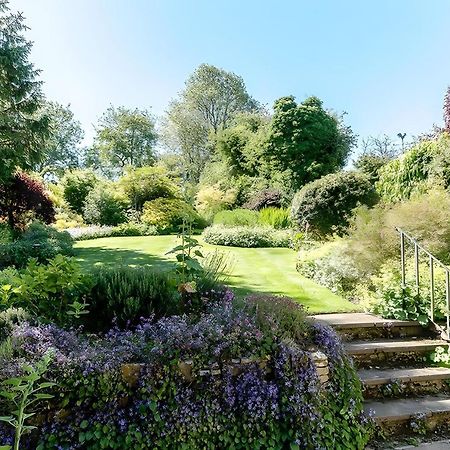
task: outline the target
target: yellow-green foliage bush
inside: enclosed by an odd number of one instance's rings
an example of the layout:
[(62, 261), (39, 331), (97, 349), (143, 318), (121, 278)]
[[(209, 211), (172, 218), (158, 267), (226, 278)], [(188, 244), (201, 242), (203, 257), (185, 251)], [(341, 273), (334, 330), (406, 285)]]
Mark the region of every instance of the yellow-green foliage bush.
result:
[(258, 224), (259, 220), (259, 216), (258, 212), (245, 209), (238, 209), (226, 211), (221, 211), (217, 213), (214, 217), (213, 223), (217, 225), (218, 224), (230, 227), (231, 226), (254, 226)]
[(59, 230), (64, 230), (70, 228), (75, 228), (85, 226), (84, 220), (81, 215), (77, 214), (70, 210), (62, 210), (55, 215), (55, 220), (54, 227)]
[(283, 229), (292, 228), (292, 223), (290, 215), (290, 210), (287, 208), (283, 208), (267, 207), (259, 210), (259, 223), (262, 225), (267, 225), (272, 227), (276, 229)]
[(202, 228), (204, 225), (204, 221), (194, 209), (192, 206), (180, 199), (159, 198), (154, 200), (146, 202), (143, 207), (143, 212), (141, 217), (141, 221), (146, 224), (156, 226), (160, 232), (165, 231), (169, 232), (174, 231), (178, 231), (184, 222), (195, 228)]
[(237, 195), (237, 189), (222, 189), (217, 185), (212, 186), (207, 186), (201, 187), (196, 196), (195, 204), (198, 211), (206, 220), (211, 221), (217, 212), (230, 208), (235, 203)]

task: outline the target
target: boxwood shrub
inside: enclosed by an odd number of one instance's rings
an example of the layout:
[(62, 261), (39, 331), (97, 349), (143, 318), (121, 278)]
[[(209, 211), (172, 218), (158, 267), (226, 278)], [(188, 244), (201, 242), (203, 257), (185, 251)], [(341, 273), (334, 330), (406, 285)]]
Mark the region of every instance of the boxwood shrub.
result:
[(205, 241), (210, 244), (229, 246), (244, 247), (287, 247), (291, 246), (292, 234), (289, 230), (278, 230), (268, 227), (248, 227), (244, 226), (234, 227), (228, 227), (221, 225), (214, 225), (205, 229), (202, 236)]
[(305, 185), (294, 197), (292, 203), (292, 218), (302, 230), (308, 227), (323, 236), (332, 233), (343, 234), (347, 228), (353, 209), (362, 204), (371, 206), (377, 202), (377, 195), (373, 186), (366, 175), (356, 172), (343, 172), (330, 174)]

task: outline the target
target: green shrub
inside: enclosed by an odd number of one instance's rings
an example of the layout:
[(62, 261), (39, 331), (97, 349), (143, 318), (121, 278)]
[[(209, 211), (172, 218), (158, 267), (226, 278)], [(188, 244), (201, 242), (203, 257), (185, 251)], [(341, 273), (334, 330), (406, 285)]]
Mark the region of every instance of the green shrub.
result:
[(126, 221), (126, 214), (127, 202), (120, 192), (114, 191), (114, 186), (108, 186), (102, 183), (97, 185), (86, 197), (83, 210), (83, 216), (86, 221), (91, 224), (113, 226), (115, 226)]
[(233, 188), (225, 190), (221, 189), (218, 185), (211, 186), (207, 185), (200, 188), (196, 195), (195, 205), (200, 214), (209, 222), (211, 221), (218, 212), (229, 208), (236, 202), (237, 190)]
[(380, 175), (379, 173), (381, 168), (391, 161), (386, 157), (381, 156), (373, 154), (362, 154), (354, 163), (355, 168), (367, 176), (368, 176), (372, 183), (378, 182)]
[(179, 231), (185, 222), (194, 228), (204, 228), (204, 222), (192, 206), (180, 199), (174, 199), (158, 198), (158, 199), (147, 202), (144, 205), (141, 221), (147, 225), (156, 226), (160, 232), (166, 232)]
[(285, 229), (292, 228), (292, 222), (290, 216), (290, 210), (286, 208), (265, 207), (259, 211), (259, 224), (264, 225), (270, 226), (276, 229)]
[(362, 279), (363, 275), (355, 266), (352, 260), (346, 253), (346, 249), (347, 243), (341, 239), (337, 240), (318, 245), (318, 247), (307, 250), (300, 250), (297, 263), (297, 270), (303, 275), (330, 289), (333, 292), (351, 297), (353, 291), (357, 285)]
[(221, 211), (217, 213), (214, 217), (213, 223), (216, 225), (233, 226), (254, 226), (258, 224), (259, 216), (257, 212), (246, 209), (234, 209), (236, 210), (225, 211)]
[(244, 247), (290, 247), (292, 235), (289, 231), (283, 230), (276, 230), (266, 227), (226, 227), (222, 225), (214, 225), (205, 229), (203, 233), (203, 239), (209, 244), (229, 246)]
[(88, 296), (89, 309), (91, 313), (86, 318), (89, 328), (95, 330), (108, 329), (114, 321), (120, 327), (138, 323), (142, 317), (149, 318), (155, 315), (159, 317), (176, 313), (180, 307), (179, 297), (176, 290), (175, 281), (170, 275), (149, 267), (138, 267), (120, 266), (118, 267), (103, 267), (93, 272), (93, 287)]
[(13, 233), (11, 229), (7, 223), (0, 223), (0, 245), (2, 244), (6, 244), (12, 242), (13, 238)]
[(180, 197), (180, 188), (168, 175), (167, 171), (161, 167), (140, 167), (142, 168), (129, 169), (119, 181), (119, 185), (123, 190), (129, 202), (134, 209), (141, 211), (145, 202), (157, 199), (161, 197), (166, 198)]
[(371, 205), (376, 203), (377, 197), (371, 182), (366, 176), (356, 172), (340, 172), (327, 175), (304, 186), (295, 196), (292, 202), (292, 217), (302, 229), (310, 228), (321, 235), (333, 233), (343, 234), (348, 226), (352, 211), (360, 204)]
[(6, 244), (0, 245), (0, 269), (5, 267), (12, 266), (19, 268), (24, 267), (30, 258), (35, 258), (39, 263), (44, 263), (55, 257), (58, 254), (69, 255), (73, 255), (73, 240), (69, 233), (65, 232), (60, 232), (52, 227), (35, 222), (33, 222), (21, 236), (16, 241)]
[[(420, 288), (418, 292), (415, 285), (415, 269), (412, 259), (406, 265), (406, 287), (403, 289), (399, 261), (395, 260), (387, 261), (376, 276), (371, 277), (370, 282), (361, 292), (365, 295), (368, 306), (377, 314), (389, 319), (410, 320), (416, 320), (424, 325), (428, 323), (431, 305), (429, 272), (428, 267), (428, 258), (421, 264), (420, 279)], [(443, 320), (446, 316), (446, 290), (445, 271), (439, 267), (435, 267), (434, 273), (435, 287), (435, 303), (434, 314), (435, 320)]]
[(74, 304), (82, 302), (82, 296), (87, 292), (90, 283), (89, 278), (82, 272), (78, 263), (74, 259), (58, 255), (46, 264), (40, 264), (34, 259), (30, 260), (26, 267), (19, 271), (11, 268), (0, 272), (0, 282), (2, 290), (3, 300), (0, 304), (0, 308), (5, 309), (12, 307), (19, 307), (44, 320), (54, 322), (60, 325), (65, 325), (73, 323), (73, 316)]
[(395, 202), (408, 199), (414, 195), (423, 193), (439, 185), (447, 188), (450, 184), (450, 162), (449, 158), (450, 140), (450, 135), (447, 133), (443, 133), (433, 140), (424, 140), (419, 142), (403, 155), (382, 167), (379, 172), (379, 180), (375, 185), (382, 199), (387, 202)]
[(94, 188), (98, 181), (98, 178), (92, 170), (74, 170), (73, 171), (67, 172), (61, 181), (63, 188), (63, 193), (64, 199), (72, 210), (78, 214), (82, 214), (86, 198), (90, 191)]
[[(435, 190), (403, 202), (387, 206), (380, 204), (371, 209), (362, 207), (357, 210), (349, 231), (349, 241), (345, 252), (352, 260), (355, 267), (367, 276), (376, 274), (386, 260), (397, 257), (399, 253), (399, 236), (394, 227), (399, 227), (403, 229), (416, 239), (426, 248), (446, 263), (450, 262), (450, 196), (445, 190)], [(407, 247), (407, 251), (411, 251), (411, 247)]]

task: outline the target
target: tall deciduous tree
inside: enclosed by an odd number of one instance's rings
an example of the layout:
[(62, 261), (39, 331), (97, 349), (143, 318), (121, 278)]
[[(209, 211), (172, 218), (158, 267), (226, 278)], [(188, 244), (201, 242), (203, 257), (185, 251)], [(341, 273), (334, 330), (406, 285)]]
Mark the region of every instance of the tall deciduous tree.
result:
[(75, 120), (73, 112), (70, 109), (70, 105), (64, 106), (55, 102), (46, 102), (44, 110), (50, 119), (50, 129), (51, 133), (46, 142), (43, 152), (43, 159), (35, 166), (35, 170), (41, 173), (41, 175), (62, 176), (64, 170), (78, 167), (80, 162), (80, 150), (79, 146), (84, 136), (84, 132), (79, 121)]
[(444, 98), (444, 105), (443, 109), (444, 115), (444, 123), (445, 131), (449, 132), (450, 134), (450, 87), (448, 87)]
[(237, 115), (230, 127), (219, 132), (216, 139), (216, 148), (218, 153), (225, 161), (235, 175), (261, 176), (265, 171), (264, 148), (270, 124), (270, 117), (265, 113), (259, 112), (257, 113), (241, 113)]
[(275, 102), (273, 117), (266, 146), (266, 155), (272, 166), (273, 170), (287, 171), (295, 189), (307, 183), (329, 173), (336, 171), (344, 166), (351, 149), (355, 144), (355, 139), (350, 127), (345, 126), (340, 118), (324, 110), (321, 100), (316, 97), (310, 97), (298, 105), (293, 96), (281, 98)]
[(238, 112), (251, 111), (258, 107), (257, 103), (247, 92), (244, 81), (240, 76), (208, 64), (201, 64), (188, 79), (185, 86), (178, 99), (171, 102), (166, 117), (163, 136), (166, 143), (170, 148), (178, 150), (186, 160), (186, 165), (188, 169), (187, 178), (197, 181), (205, 164), (209, 159), (214, 146), (209, 143), (208, 138), (210, 132), (214, 135), (221, 130), (227, 128), (234, 117)]
[(155, 160), (155, 147), (157, 136), (155, 129), (155, 123), (153, 118), (149, 111), (136, 109), (128, 109), (124, 107), (116, 107), (110, 106), (100, 119), (94, 146), (98, 150), (101, 160), (115, 168), (117, 167), (121, 170), (127, 166), (136, 167), (140, 167), (153, 164)]
[(41, 158), (45, 141), (49, 135), (49, 118), (41, 112), (43, 97), (41, 90), (41, 83), (38, 79), (39, 71), (28, 61), (32, 45), (23, 35), (26, 28), (23, 16), (19, 13), (10, 13), (7, 0), (0, 0), (0, 182), (10, 179), (18, 167), (25, 169), (31, 169)]
[(399, 146), (387, 135), (376, 137), (369, 137), (361, 141), (362, 152), (354, 162), (354, 166), (361, 172), (366, 174), (373, 183), (379, 180), (379, 170), (390, 161), (399, 155), (400, 151)]

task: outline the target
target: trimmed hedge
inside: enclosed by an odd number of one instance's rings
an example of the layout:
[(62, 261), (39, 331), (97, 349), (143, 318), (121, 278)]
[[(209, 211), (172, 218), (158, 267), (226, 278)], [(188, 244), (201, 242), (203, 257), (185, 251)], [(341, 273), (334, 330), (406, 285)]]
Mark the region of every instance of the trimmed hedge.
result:
[(205, 241), (210, 244), (218, 245), (242, 247), (252, 248), (259, 247), (290, 247), (292, 240), (292, 232), (285, 230), (277, 230), (267, 227), (248, 227), (244, 226), (236, 227), (227, 227), (220, 225), (214, 225), (205, 229), (202, 236)]

